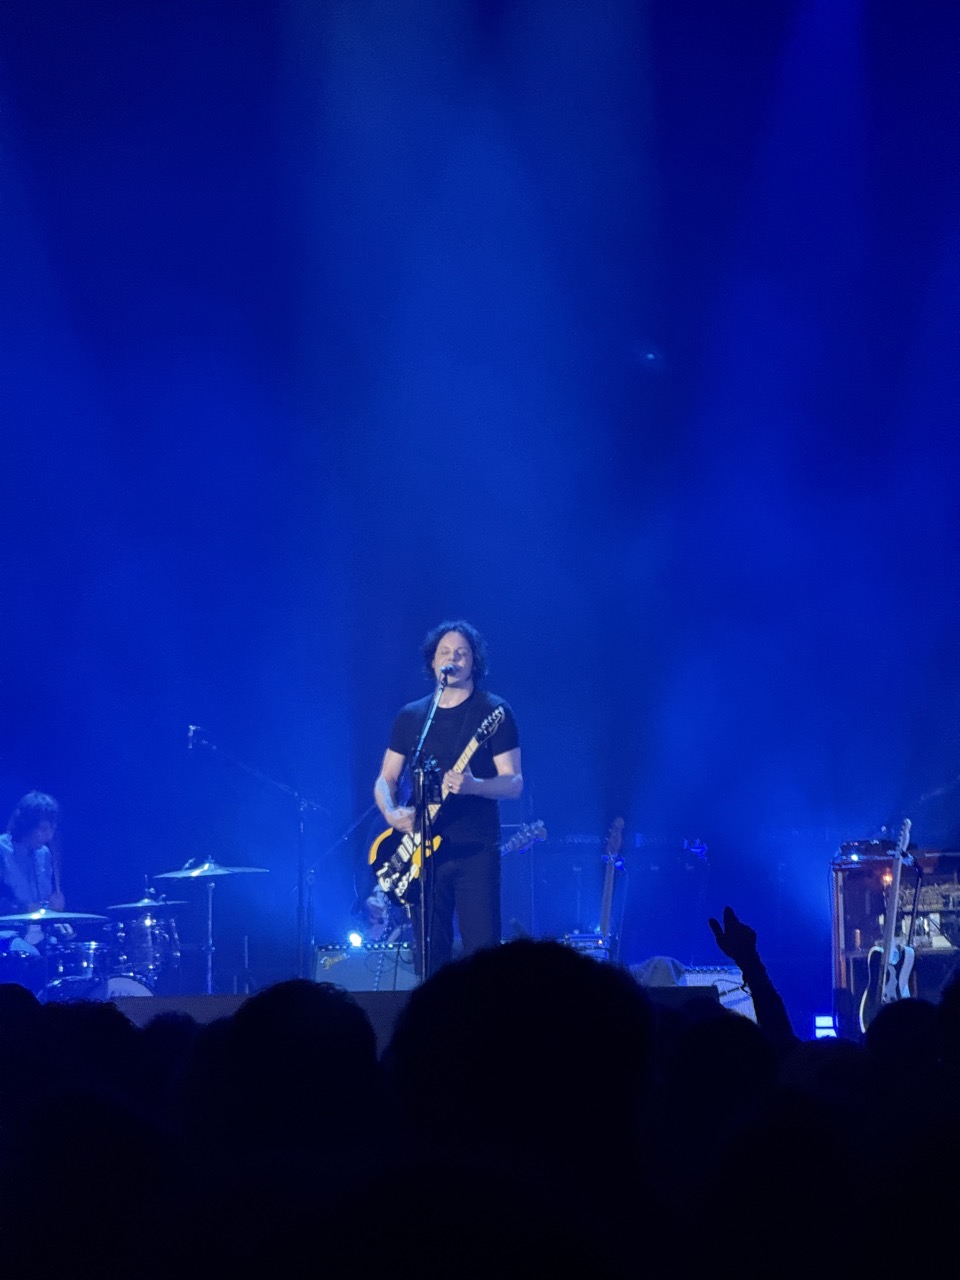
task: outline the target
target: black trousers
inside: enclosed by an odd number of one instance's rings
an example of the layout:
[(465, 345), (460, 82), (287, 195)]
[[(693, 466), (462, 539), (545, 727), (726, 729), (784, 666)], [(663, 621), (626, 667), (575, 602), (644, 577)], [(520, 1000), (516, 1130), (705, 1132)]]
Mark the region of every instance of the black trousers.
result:
[(501, 861), (499, 848), (484, 848), (478, 851), (462, 852), (442, 847), (424, 862), (421, 899), (412, 910), (416, 972), (422, 978), (424, 970), (421, 952), (421, 904), (425, 909), (427, 964), (427, 974), (433, 973), (452, 958), (454, 939), (454, 917), (458, 927), (465, 954), (501, 942)]

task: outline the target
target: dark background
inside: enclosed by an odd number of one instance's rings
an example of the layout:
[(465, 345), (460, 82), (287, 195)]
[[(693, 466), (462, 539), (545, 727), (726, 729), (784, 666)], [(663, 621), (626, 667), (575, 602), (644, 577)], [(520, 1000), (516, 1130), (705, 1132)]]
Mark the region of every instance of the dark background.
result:
[[(871, 838), (911, 816), (918, 845), (953, 848), (960, 804), (957, 521), (958, 7), (732, 0), (272, 3), (249, 0), (13, 0), (0, 11), (2, 566), (0, 804), (36, 786), (61, 799), (68, 906), (94, 911), (139, 897), (152, 877), (197, 856), (270, 869), (217, 884), (217, 984), (228, 990), (247, 937), (260, 981), (293, 971), (298, 898), (318, 942), (338, 942), (349, 927), (373, 821), (370, 792), (396, 707), (425, 691), (417, 649), (426, 630), (445, 615), (471, 618), (491, 643), (491, 686), (511, 701), (521, 725), (526, 791), (504, 820), (544, 819), (551, 840), (505, 865), (505, 920), (550, 935), (596, 924), (603, 842), (615, 816), (625, 820), (620, 902), (627, 958), (721, 962), (704, 919), (730, 902), (758, 927), (764, 953), (800, 1017), (829, 1007), (831, 858), (843, 841)], [(202, 889), (189, 885), (180, 934), (196, 943), (203, 926)]]

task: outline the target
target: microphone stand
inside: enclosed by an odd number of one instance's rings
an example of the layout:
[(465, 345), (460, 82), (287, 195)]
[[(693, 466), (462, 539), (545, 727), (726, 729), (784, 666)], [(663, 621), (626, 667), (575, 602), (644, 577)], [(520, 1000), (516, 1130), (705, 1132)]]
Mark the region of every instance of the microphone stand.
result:
[[(201, 736), (194, 736), (202, 732), (199, 726), (189, 726), (187, 747), (192, 748), (196, 744), (206, 747), (257, 779), (293, 798), (297, 803), (298, 824), (297, 829), (297, 850), (298, 854), (296, 926), (297, 977), (306, 977), (305, 947), (306, 891), (305, 816), (306, 811), (314, 811), (329, 816), (329, 811), (291, 786), (264, 774), (259, 770), (222, 750), (214, 743)], [(212, 956), (208, 948), (207, 961), (207, 984), (209, 989), (212, 982), (211, 964)], [(212, 909), (212, 894), (208, 901), (208, 915)]]
[(427, 924), (428, 893), (427, 849), (431, 847), (432, 836), (428, 800), (428, 779), (436, 776), (436, 762), (430, 759), (424, 760), (422, 754), (423, 747), (433, 721), (438, 704), (447, 683), (447, 675), (441, 671), (430, 707), (410, 762), (410, 768), (415, 812), (414, 825), (414, 842), (419, 842), (420, 858), (420, 880), (419, 945), (421, 965), (421, 980), (425, 981), (429, 973), (430, 930)]

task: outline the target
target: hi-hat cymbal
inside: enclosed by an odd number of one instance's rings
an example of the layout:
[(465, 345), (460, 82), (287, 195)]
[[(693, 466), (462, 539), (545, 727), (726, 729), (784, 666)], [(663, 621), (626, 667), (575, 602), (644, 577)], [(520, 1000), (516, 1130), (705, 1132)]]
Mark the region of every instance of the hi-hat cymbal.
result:
[(99, 914), (65, 911), (54, 911), (44, 907), (32, 912), (0, 916), (0, 923), (20, 924), (49, 923), (85, 923), (105, 922), (108, 918)]
[(169, 900), (163, 897), (158, 898), (146, 896), (137, 902), (110, 905), (107, 910), (130, 910), (141, 911), (154, 908), (161, 909), (176, 905), (187, 905), (185, 900)]
[(191, 879), (217, 877), (245, 873), (266, 873), (268, 868), (242, 866), (238, 867), (232, 867), (224, 866), (212, 860), (206, 861), (192, 865), (188, 863), (183, 868), (165, 873), (160, 873), (152, 878)]

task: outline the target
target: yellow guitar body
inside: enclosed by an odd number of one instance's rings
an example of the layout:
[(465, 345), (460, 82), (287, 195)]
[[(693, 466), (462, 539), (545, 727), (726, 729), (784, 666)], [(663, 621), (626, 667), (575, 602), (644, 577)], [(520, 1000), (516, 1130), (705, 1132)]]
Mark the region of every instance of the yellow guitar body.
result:
[[(403, 835), (392, 828), (388, 828), (375, 839), (369, 848), (368, 859), (369, 865), (378, 865), (389, 859), (405, 839), (411, 844), (411, 855), (412, 875), (417, 876), (421, 867), (420, 844), (409, 835)], [(437, 835), (432, 838), (427, 850), (427, 856), (436, 851), (442, 840), (442, 836)]]

